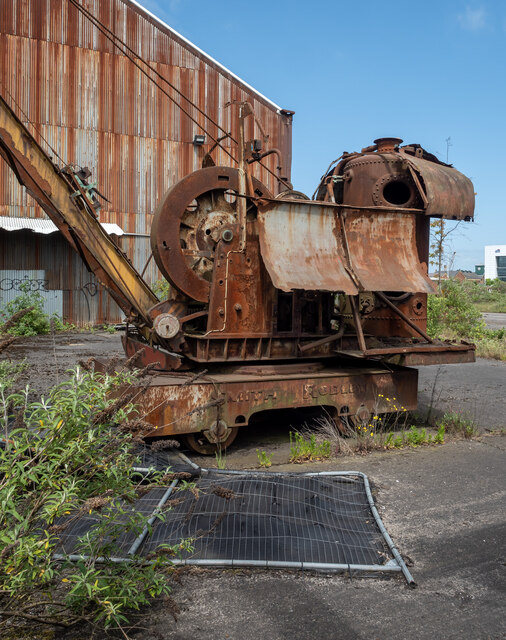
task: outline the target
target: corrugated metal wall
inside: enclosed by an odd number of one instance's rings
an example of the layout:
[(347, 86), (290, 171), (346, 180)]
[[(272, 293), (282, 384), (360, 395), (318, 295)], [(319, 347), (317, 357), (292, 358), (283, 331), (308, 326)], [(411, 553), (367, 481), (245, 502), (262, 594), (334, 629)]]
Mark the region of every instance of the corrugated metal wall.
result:
[[(5, 303), (19, 293), (19, 284), (16, 280), (27, 278), (38, 282), (37, 288), (48, 300), (58, 301), (58, 309), (50, 307), (51, 313), (56, 312), (68, 322), (84, 324), (102, 322), (119, 322), (122, 317), (122, 312), (95, 277), (84, 268), (81, 259), (77, 253), (69, 249), (67, 242), (59, 232), (47, 236), (24, 230), (11, 232), (0, 232), (0, 275), (0, 303)], [(13, 270), (17, 272), (18, 277), (12, 277)], [(48, 294), (55, 292), (55, 298)], [(15, 263), (16, 269), (11, 268)], [(35, 279), (34, 273), (39, 274)]]
[[(65, 161), (90, 167), (101, 192), (109, 199), (100, 213), (100, 221), (117, 223), (128, 234), (120, 241), (138, 269), (142, 270), (150, 254), (148, 237), (153, 213), (164, 192), (180, 178), (199, 168), (210, 143), (198, 148), (193, 145), (193, 136), (206, 128), (215, 138), (222, 133), (182, 99), (181, 103), (201, 125), (195, 125), (87, 20), (66, 0), (0, 0), (0, 79), (0, 91), (18, 114), (20, 107), (36, 128), (35, 137), (46, 150), (41, 134)], [(281, 149), (285, 176), (290, 176), (291, 152), (291, 117), (278, 112), (273, 104), (242, 84), (229, 73), (128, 0), (80, 0), (88, 10), (168, 79), (222, 127), (237, 138), (236, 107), (224, 108), (230, 100), (249, 100), (269, 137), (269, 145)], [(90, 322), (87, 306), (81, 304), (81, 289), (73, 290), (74, 284), (81, 287), (89, 275), (82, 264), (76, 263), (67, 246), (58, 246), (50, 260), (63, 266), (58, 278), (49, 277), (49, 289), (63, 288), (73, 300), (63, 305), (67, 321)], [(0, 162), (0, 216), (44, 217), (42, 211), (18, 184), (6, 165)], [(118, 321), (122, 315), (115, 305), (104, 302), (93, 306), (91, 322)], [(262, 169), (256, 176), (275, 192), (275, 179)], [(52, 246), (55, 242), (54, 234), (46, 238), (31, 239), (32, 244)], [(231, 161), (222, 150), (214, 154), (217, 164), (231, 165)], [(159, 277), (153, 261), (145, 274), (148, 281)], [(6, 269), (18, 269), (19, 254), (15, 253)], [(249, 118), (247, 137), (260, 137)], [(277, 162), (274, 155), (264, 160), (274, 173)], [(47, 270), (46, 265), (36, 260), (31, 268)]]
[(48, 290), (48, 282), (45, 276), (45, 271), (37, 270), (6, 270), (0, 269), (0, 308), (12, 301), (23, 292), (31, 292), (39, 294), (43, 302), (43, 311), (50, 316), (56, 314), (61, 318), (63, 314), (63, 292), (60, 290)]

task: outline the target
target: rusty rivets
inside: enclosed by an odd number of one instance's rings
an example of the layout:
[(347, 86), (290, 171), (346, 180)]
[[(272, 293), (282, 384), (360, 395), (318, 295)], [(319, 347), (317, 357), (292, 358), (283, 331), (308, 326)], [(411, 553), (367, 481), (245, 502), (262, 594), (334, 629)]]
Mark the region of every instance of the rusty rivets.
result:
[(225, 314), (224, 308), (219, 308), (218, 312), (219, 316), (222, 316), (222, 318)]
[(242, 311), (242, 305), (238, 303), (235, 303), (234, 306), (235, 311), (238, 312)]

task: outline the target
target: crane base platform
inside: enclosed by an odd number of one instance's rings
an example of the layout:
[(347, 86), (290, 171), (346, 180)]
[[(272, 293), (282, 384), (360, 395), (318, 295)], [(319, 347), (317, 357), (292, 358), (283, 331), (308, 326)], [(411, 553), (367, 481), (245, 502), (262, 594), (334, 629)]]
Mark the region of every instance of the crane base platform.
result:
[(226, 366), (210, 371), (173, 372), (153, 375), (151, 382), (141, 401), (140, 414), (154, 426), (149, 436), (187, 436), (187, 442), (194, 449), (202, 453), (212, 453), (218, 445), (228, 446), (235, 437), (238, 429), (248, 425), (253, 415), (272, 410), (319, 407), (325, 409), (333, 419), (348, 418), (352, 423), (367, 420), (370, 415), (416, 410), (418, 373), (416, 369), (395, 365), (383, 365), (377, 362), (360, 359), (345, 361), (339, 359), (332, 363), (312, 362), (289, 364), (261, 364), (237, 366)]

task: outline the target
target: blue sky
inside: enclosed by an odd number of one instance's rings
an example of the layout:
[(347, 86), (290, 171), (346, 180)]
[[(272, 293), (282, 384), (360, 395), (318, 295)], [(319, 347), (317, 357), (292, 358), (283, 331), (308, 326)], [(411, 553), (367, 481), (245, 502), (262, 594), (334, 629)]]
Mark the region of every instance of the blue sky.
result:
[(504, 194), (506, 182), (506, 2), (500, 0), (476, 3), (447, 0), (416, 2), (394, 0), (342, 2), (265, 0), (250, 2), (219, 0), (139, 0), (144, 6), (281, 107), (294, 110), (292, 180), (295, 188), (311, 195), (326, 166), (344, 151), (359, 150), (379, 137), (396, 136), (408, 143), (418, 142), (445, 162), (449, 137), (449, 162), (472, 179), (477, 193), (475, 223), (462, 223), (452, 236), (448, 254), (455, 252), (454, 268), (474, 269), (474, 265), (483, 262), (483, 247), (487, 244), (506, 244), (506, 207)]

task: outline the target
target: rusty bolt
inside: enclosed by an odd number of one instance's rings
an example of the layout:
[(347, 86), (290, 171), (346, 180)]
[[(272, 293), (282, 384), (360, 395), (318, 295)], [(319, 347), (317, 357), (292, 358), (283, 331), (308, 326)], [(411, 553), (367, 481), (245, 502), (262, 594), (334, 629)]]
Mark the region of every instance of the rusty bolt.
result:
[(234, 306), (234, 308), (236, 312), (240, 312), (242, 309), (242, 305), (238, 303), (235, 303)]
[(225, 312), (223, 308), (219, 308), (218, 313), (220, 316), (224, 316)]

